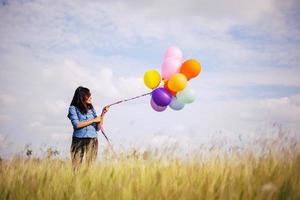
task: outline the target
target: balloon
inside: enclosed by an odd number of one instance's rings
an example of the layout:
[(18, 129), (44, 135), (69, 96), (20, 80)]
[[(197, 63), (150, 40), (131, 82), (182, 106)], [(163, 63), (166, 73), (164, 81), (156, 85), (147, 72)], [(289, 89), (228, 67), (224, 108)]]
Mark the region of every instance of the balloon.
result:
[(161, 81), (161, 76), (158, 71), (154, 70), (148, 70), (144, 75), (144, 82), (147, 87), (151, 89), (157, 88)]
[(180, 69), (180, 73), (184, 74), (187, 78), (189, 81), (192, 78), (196, 77), (201, 71), (201, 66), (199, 62), (197, 60), (193, 59), (188, 59), (190, 60), (186, 60), (181, 66)]
[(158, 112), (162, 112), (162, 111), (166, 110), (167, 106), (159, 106), (154, 102), (152, 98), (151, 99), (151, 103), (150, 101), (151, 106), (154, 110)]
[(176, 96), (176, 93), (178, 92), (175, 92), (169, 89), (168, 84), (168, 80), (165, 80), (164, 83), (164, 87), (172, 96)]
[(156, 89), (152, 91), (152, 98), (156, 105), (161, 106), (168, 106), (170, 103), (172, 99), (172, 95), (164, 88), (160, 87), (161, 88), (156, 88)]
[(178, 101), (176, 97), (172, 97), (172, 100), (170, 104), (169, 105), (172, 109), (177, 111), (182, 109), (184, 106), (184, 104)]
[(183, 90), (187, 85), (187, 79), (184, 74), (178, 73), (177, 73), (172, 76), (171, 77), (168, 81), (168, 88), (173, 91), (176, 92)]
[(169, 57), (165, 59), (161, 67), (162, 75), (163, 79), (169, 79), (171, 76), (179, 71), (181, 65), (181, 61), (176, 58)]
[(192, 103), (196, 98), (196, 93), (193, 89), (187, 88), (177, 93), (176, 98), (177, 96), (177, 101), (179, 101), (181, 103), (185, 104)]
[(165, 52), (164, 57), (165, 59), (169, 57), (173, 58), (177, 58), (177, 60), (181, 61), (182, 59), (182, 53), (180, 49), (178, 47), (172, 46), (173, 47), (169, 47)]

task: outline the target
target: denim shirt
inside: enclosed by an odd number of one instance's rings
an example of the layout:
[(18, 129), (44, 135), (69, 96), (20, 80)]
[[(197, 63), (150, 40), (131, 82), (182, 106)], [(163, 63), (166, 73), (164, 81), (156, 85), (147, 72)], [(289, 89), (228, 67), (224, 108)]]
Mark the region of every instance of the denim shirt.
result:
[(97, 117), (97, 115), (95, 109), (89, 109), (87, 113), (88, 114), (82, 114), (79, 110), (79, 109), (72, 105), (69, 108), (68, 117), (71, 121), (73, 128), (73, 137), (82, 138), (93, 138), (97, 137), (97, 125), (96, 123), (92, 123), (92, 124), (82, 128), (77, 128), (77, 125), (81, 122), (93, 119)]

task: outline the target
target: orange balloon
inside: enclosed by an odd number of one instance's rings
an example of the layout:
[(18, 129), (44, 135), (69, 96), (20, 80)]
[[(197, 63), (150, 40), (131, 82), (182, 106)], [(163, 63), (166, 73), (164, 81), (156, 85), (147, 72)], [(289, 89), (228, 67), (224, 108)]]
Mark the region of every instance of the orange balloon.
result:
[(172, 75), (168, 81), (168, 88), (173, 91), (176, 92), (183, 90), (187, 85), (187, 79), (185, 75), (180, 73), (175, 73), (177, 74)]
[(164, 88), (173, 96), (175, 97), (177, 93), (177, 92), (170, 90), (168, 86), (168, 80), (164, 81), (165, 85), (164, 83)]
[(201, 71), (201, 66), (199, 62), (197, 60), (193, 59), (188, 59), (190, 60), (186, 60), (181, 66), (180, 69), (180, 73), (184, 74), (187, 78), (189, 81), (192, 78), (196, 77)]

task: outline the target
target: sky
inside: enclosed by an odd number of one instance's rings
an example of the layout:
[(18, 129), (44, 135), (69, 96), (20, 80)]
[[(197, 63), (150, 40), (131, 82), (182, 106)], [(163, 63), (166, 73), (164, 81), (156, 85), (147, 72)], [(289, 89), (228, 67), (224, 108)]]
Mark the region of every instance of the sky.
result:
[[(72, 126), (67, 116), (68, 108), (75, 90), (79, 86), (85, 86), (91, 90), (94, 106), (99, 114), (103, 106), (121, 99), (135, 96), (151, 91), (143, 84), (143, 74), (150, 69), (161, 70), (164, 52), (169, 46), (177, 46), (182, 50), (184, 59), (196, 58), (202, 64), (202, 73), (188, 83), (197, 93), (196, 101), (185, 106), (183, 110), (175, 111), (168, 108), (165, 112), (159, 113), (152, 110), (149, 96), (111, 107), (105, 118), (104, 127), (113, 144), (121, 149), (132, 147), (143, 149), (153, 146), (159, 148), (174, 144), (181, 146), (185, 149), (195, 148), (204, 143), (213, 144), (219, 141), (240, 145), (253, 143), (255, 137), (274, 137), (282, 132), (297, 137), (299, 133), (300, 123), (300, 3), (296, 0), (255, 0), (251, 1), (243, 0), (212, 1), (208, 0), (164, 1), (139, 1), (135, 0), (119, 1), (89, 0), (85, 1), (69, 0), (59, 1), (31, 0), (0, 0), (0, 157), (8, 157), (22, 153), (26, 144), (30, 144), (36, 153), (48, 147), (54, 147), (60, 150), (61, 155), (68, 157), (72, 134)], [(99, 134), (100, 145), (99, 149), (104, 149), (106, 144), (104, 138)]]

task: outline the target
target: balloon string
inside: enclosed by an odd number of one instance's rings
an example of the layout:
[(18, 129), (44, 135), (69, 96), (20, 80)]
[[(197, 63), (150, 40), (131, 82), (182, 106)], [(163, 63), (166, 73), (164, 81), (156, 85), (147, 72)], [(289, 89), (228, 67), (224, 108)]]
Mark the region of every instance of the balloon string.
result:
[(135, 97), (121, 100), (108, 105), (107, 104), (108, 107), (119, 104), (125, 102), (133, 100), (147, 95), (149, 95), (153, 92), (148, 92), (150, 93), (146, 93)]
[[(153, 92), (148, 92), (150, 93), (147, 93), (131, 98), (121, 100), (108, 105), (107, 105), (108, 107), (119, 104), (125, 102), (133, 100), (147, 95), (149, 95)], [(109, 146), (109, 147), (113, 153), (116, 158), (117, 155), (114, 150), (112, 145), (109, 139), (105, 133), (102, 125), (100, 125), (100, 129), (107, 142)]]
[(113, 148), (113, 147), (109, 139), (106, 135), (102, 126), (103, 125), (100, 125), (100, 129), (106, 140), (110, 149), (113, 153), (114, 157), (117, 157), (117, 155)]

